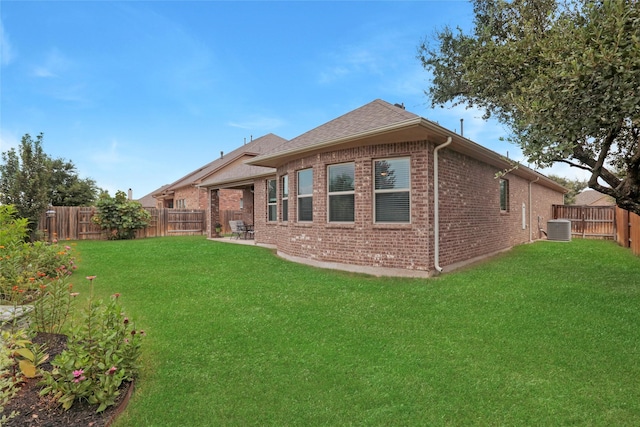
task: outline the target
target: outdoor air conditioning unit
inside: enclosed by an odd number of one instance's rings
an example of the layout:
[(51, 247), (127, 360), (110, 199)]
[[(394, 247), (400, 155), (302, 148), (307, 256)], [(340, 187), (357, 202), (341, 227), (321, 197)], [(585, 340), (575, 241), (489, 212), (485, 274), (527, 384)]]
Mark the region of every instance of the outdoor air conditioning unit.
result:
[(571, 220), (557, 219), (559, 220), (549, 220), (547, 223), (547, 239), (551, 241), (571, 241)]

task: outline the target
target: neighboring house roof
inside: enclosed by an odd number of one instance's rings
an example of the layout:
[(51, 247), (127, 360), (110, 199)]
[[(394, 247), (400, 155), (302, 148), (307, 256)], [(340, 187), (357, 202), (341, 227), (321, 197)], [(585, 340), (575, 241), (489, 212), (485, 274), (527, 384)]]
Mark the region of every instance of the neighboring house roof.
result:
[(601, 206), (615, 205), (615, 200), (610, 196), (589, 188), (587, 188), (581, 192), (576, 195), (575, 201), (575, 205)]
[(136, 200), (144, 207), (156, 207), (157, 200), (152, 195), (160, 192), (164, 189), (170, 185), (167, 184), (152, 192)]
[(339, 117), (291, 140), (269, 153), (263, 154), (247, 161), (249, 165), (274, 168), (291, 160), (312, 154), (333, 149), (343, 149), (368, 144), (384, 144), (428, 139), (439, 145), (444, 144), (449, 136), (452, 140), (452, 144), (446, 147), (504, 170), (509, 170), (514, 174), (539, 183), (560, 192), (566, 192), (565, 188), (543, 175), (522, 165), (518, 165), (515, 169), (513, 163), (502, 156), (435, 123), (413, 113), (408, 112), (402, 107), (378, 99)]
[(281, 145), (287, 141), (287, 140), (272, 133), (270, 133), (241, 146), (232, 151), (186, 175), (174, 182), (160, 189), (153, 193), (153, 197), (161, 197), (168, 194), (172, 194), (176, 189), (187, 186), (200, 184), (209, 177), (220, 171), (229, 164), (242, 158), (243, 156), (252, 157), (271, 151), (276, 147)]

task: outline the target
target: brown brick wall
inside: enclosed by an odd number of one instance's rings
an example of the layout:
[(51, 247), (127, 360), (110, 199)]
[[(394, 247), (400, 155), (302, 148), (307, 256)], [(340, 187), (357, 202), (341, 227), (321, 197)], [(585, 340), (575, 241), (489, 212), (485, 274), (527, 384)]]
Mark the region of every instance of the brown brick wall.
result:
[[(427, 212), (428, 202), (426, 196), (429, 179), (429, 142), (417, 142), (361, 147), (311, 156), (289, 163), (278, 169), (278, 187), (282, 174), (289, 173), (289, 222), (282, 222), (280, 190), (278, 193), (278, 223), (268, 222), (266, 203), (256, 204), (256, 238), (258, 242), (277, 245), (279, 251), (291, 256), (307, 258), (311, 260), (391, 268), (402, 268), (414, 270), (428, 270), (429, 236), (431, 229)], [(410, 156), (413, 170), (416, 175), (411, 184), (412, 224), (391, 225), (373, 224), (373, 195), (371, 190), (373, 170), (373, 160), (388, 157), (397, 157)], [(332, 224), (327, 222), (326, 169), (327, 165), (355, 161), (355, 220), (353, 224)], [(314, 169), (313, 223), (297, 222), (297, 171), (310, 167)], [(255, 183), (255, 200), (266, 200), (266, 179)]]
[[(323, 262), (415, 270), (432, 270), (434, 265), (433, 257), (433, 145), (427, 141), (360, 147), (314, 155), (291, 162), (278, 169), (278, 222), (267, 222), (266, 180), (255, 181), (255, 208), (256, 242), (275, 245), (282, 254)], [(500, 213), (499, 184), (496, 168), (450, 150), (445, 149), (440, 152), (440, 265), (444, 266), (472, 259), (529, 241), (531, 231), (537, 239), (537, 216), (549, 218), (552, 203), (562, 203), (562, 194), (547, 189), (536, 184), (532, 185), (533, 212), (529, 213), (529, 182), (511, 173), (503, 177), (509, 181), (509, 212)], [(410, 156), (412, 169), (411, 192), (411, 224), (373, 224), (373, 160), (382, 158)], [(353, 224), (331, 224), (327, 222), (326, 169), (328, 165), (355, 160), (355, 220)], [(314, 171), (313, 223), (298, 223), (296, 198), (297, 180), (296, 171), (311, 167)], [(282, 222), (280, 184), (280, 176), (289, 173), (289, 222)], [(522, 203), (525, 204), (525, 230), (522, 226)]]

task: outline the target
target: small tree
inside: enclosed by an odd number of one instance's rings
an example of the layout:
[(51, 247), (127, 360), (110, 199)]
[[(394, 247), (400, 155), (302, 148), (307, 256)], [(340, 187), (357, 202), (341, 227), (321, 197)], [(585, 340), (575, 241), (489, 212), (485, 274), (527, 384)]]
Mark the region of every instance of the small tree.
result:
[(564, 196), (564, 203), (567, 205), (572, 205), (575, 203), (576, 197), (581, 191), (588, 187), (588, 180), (573, 179), (573, 180), (563, 177), (551, 174), (552, 175), (548, 175), (549, 178), (563, 186), (569, 190)]
[(99, 192), (99, 189), (93, 179), (87, 178), (83, 179), (79, 178), (75, 165), (70, 161), (59, 158), (48, 161), (51, 174), (49, 189), (49, 199), (52, 205), (57, 206), (92, 206), (96, 200)]
[(148, 226), (151, 216), (149, 212), (144, 209), (140, 203), (132, 200), (128, 200), (126, 194), (122, 191), (118, 191), (113, 199), (108, 193), (102, 193), (97, 203), (97, 213), (92, 217), (92, 221), (100, 226), (104, 230), (108, 231), (108, 239), (115, 240), (131, 239), (135, 238), (135, 230), (141, 229)]
[(18, 151), (12, 148), (7, 152), (2, 153), (3, 163), (0, 167), (0, 203), (14, 205), (17, 211), (18, 216), (28, 220), (29, 233), (33, 239), (41, 215), (46, 209), (49, 202), (48, 197), (48, 192), (50, 180), (50, 170), (48, 166), (48, 157), (43, 151), (42, 146), (43, 134), (38, 135), (34, 141), (27, 133), (22, 139)]

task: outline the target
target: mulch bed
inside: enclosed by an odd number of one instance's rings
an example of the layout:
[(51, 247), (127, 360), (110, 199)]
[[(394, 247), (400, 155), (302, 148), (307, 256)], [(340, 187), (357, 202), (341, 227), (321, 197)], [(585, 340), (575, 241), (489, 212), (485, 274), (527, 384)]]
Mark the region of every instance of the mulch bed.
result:
[[(13, 410), (20, 414), (7, 422), (5, 426), (28, 427), (34, 426), (51, 427), (85, 426), (90, 427), (107, 427), (122, 410), (128, 401), (133, 385), (129, 383), (123, 385), (116, 400), (116, 405), (111, 406), (101, 413), (96, 413), (97, 405), (90, 405), (83, 401), (74, 403), (70, 409), (65, 411), (49, 396), (38, 396), (42, 387), (37, 385), (41, 378), (27, 379), (22, 383), (18, 392), (4, 408), (4, 414), (10, 414)], [(39, 333), (32, 341), (37, 344), (46, 343), (50, 357), (48, 361), (39, 367), (49, 371), (53, 368), (49, 362), (66, 348), (67, 337), (64, 335)]]

